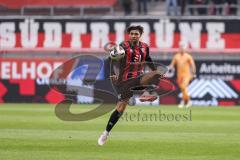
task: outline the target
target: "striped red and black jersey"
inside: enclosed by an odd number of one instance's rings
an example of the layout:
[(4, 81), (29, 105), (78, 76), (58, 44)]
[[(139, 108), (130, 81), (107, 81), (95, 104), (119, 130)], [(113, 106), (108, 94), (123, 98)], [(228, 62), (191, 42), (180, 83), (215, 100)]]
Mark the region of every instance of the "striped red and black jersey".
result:
[(119, 61), (119, 77), (118, 82), (124, 81), (129, 79), (131, 78), (135, 78), (143, 74), (143, 71), (145, 63), (147, 62), (147, 64), (152, 70), (156, 70), (156, 68), (149, 54), (149, 47), (146, 43), (139, 41), (139, 43), (137, 44), (133, 44), (129, 41), (125, 41), (119, 44), (124, 48), (125, 52), (125, 57), (120, 60)]

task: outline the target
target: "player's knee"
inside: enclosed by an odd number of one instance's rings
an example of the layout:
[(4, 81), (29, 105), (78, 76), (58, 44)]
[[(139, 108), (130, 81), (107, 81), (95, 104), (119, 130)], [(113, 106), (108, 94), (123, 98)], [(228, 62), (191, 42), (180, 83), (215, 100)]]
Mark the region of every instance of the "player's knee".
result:
[(140, 84), (145, 85), (158, 83), (159, 82), (159, 78), (160, 76), (157, 71), (151, 71), (150, 73), (146, 75), (141, 79)]
[(186, 88), (185, 84), (183, 83), (178, 83), (180, 89), (183, 90)]
[(118, 105), (117, 110), (119, 113), (123, 113), (125, 109), (125, 107), (119, 106)]
[(155, 75), (153, 76), (150, 83), (153, 84), (157, 85), (160, 81), (159, 77), (160, 79), (160, 75), (156, 73), (157, 74), (153, 74)]
[(183, 91), (184, 93), (185, 88), (183, 87), (185, 86), (179, 85), (179, 87), (182, 93)]
[(118, 108), (116, 108), (118, 112), (123, 113), (128, 103), (127, 101), (120, 101), (119, 103), (118, 101), (117, 107)]
[(151, 73), (151, 77), (155, 78), (153, 77), (159, 77), (160, 74), (155, 70), (156, 71), (152, 71)]

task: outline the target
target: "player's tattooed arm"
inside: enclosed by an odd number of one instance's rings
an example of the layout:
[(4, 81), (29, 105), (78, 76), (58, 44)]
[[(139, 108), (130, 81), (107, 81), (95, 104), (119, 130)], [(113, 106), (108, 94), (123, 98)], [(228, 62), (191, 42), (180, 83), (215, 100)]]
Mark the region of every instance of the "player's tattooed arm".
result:
[(110, 77), (108, 77), (112, 80), (111, 81), (115, 83), (116, 82), (117, 82), (119, 75), (119, 73), (120, 61), (115, 61), (111, 60), (110, 67)]
[(154, 63), (153, 62), (153, 61), (149, 54), (149, 47), (147, 47), (146, 61), (148, 66), (150, 67), (150, 69), (154, 71), (157, 70), (157, 69)]

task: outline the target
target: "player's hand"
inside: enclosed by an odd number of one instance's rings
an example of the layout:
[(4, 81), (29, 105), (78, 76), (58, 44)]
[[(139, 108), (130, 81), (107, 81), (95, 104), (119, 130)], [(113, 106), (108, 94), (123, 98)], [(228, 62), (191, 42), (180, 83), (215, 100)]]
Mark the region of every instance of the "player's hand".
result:
[(117, 81), (118, 80), (118, 76), (117, 75), (114, 75), (110, 76), (110, 79), (113, 81)]
[(140, 55), (136, 55), (134, 58), (134, 62), (138, 62), (142, 60), (141, 59)]
[(197, 78), (197, 77), (196, 73), (192, 73), (192, 77), (193, 79)]

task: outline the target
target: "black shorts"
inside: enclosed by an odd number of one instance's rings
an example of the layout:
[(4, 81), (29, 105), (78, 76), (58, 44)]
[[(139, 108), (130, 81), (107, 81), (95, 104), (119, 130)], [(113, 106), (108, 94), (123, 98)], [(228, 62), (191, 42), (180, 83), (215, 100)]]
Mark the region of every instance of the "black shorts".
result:
[(131, 90), (135, 87), (140, 86), (140, 81), (142, 77), (143, 76), (137, 76), (139, 77), (129, 79), (125, 81), (123, 81), (119, 83), (116, 86), (115, 84), (115, 88), (118, 94), (118, 98), (121, 102), (121, 100), (123, 101), (127, 100), (133, 96), (133, 90)]

